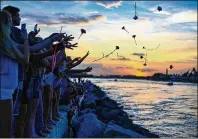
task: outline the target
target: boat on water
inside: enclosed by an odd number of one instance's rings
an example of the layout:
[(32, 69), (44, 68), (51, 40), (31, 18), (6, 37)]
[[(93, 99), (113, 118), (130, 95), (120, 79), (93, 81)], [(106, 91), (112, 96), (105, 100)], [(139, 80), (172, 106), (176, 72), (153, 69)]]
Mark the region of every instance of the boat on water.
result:
[(113, 81), (117, 81), (117, 79), (116, 79)]
[(171, 85), (169, 86), (173, 85), (173, 81), (170, 80), (167, 84), (167, 85)]

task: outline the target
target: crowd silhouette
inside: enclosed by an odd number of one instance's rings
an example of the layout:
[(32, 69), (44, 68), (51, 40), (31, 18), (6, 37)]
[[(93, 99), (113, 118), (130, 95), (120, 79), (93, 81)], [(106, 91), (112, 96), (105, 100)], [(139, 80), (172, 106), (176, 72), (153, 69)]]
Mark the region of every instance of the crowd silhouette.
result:
[[(33, 31), (27, 32), (26, 24), (22, 24), (20, 30), (17, 26), (21, 25), (20, 9), (13, 6), (6, 6), (0, 11), (1, 33), (0, 32), (1, 38), (0, 46), (1, 74), (0, 109), (1, 110), (0, 119), (0, 137), (4, 137), (8, 138), (12, 137), (21, 138), (25, 137), (29, 138), (34, 137), (45, 137), (45, 133), (50, 133), (55, 123), (53, 121), (61, 120), (61, 115), (59, 115), (59, 105), (68, 105), (73, 111), (73, 107), (78, 105), (77, 101), (86, 89), (89, 84), (89, 81), (79, 80), (79, 82), (71, 82), (70, 75), (78, 73), (84, 73), (89, 72), (93, 69), (90, 67), (83, 69), (72, 69), (83, 62), (89, 55), (89, 51), (82, 57), (77, 57), (73, 59), (65, 54), (65, 49), (74, 49), (78, 47), (78, 43), (72, 44), (73, 36), (68, 34), (62, 33), (62, 26), (60, 33), (54, 33), (45, 38), (39, 37), (38, 35), (41, 30), (36, 23)], [(81, 35), (87, 32), (83, 29), (81, 29)]]

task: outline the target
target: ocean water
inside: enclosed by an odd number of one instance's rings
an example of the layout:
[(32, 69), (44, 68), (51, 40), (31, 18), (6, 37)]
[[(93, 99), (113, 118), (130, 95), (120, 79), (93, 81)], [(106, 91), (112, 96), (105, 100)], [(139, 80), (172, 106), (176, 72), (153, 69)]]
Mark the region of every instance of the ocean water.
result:
[(124, 107), (124, 111), (126, 111), (134, 122), (139, 125), (162, 137), (198, 137), (197, 130), (198, 125), (197, 118), (197, 84), (187, 83), (175, 82), (173, 86), (168, 86), (167, 82), (153, 81), (144, 80), (122, 79), (118, 79), (116, 83), (113, 79), (96, 79), (88, 79), (97, 85), (101, 87), (102, 90), (106, 91), (108, 96)]

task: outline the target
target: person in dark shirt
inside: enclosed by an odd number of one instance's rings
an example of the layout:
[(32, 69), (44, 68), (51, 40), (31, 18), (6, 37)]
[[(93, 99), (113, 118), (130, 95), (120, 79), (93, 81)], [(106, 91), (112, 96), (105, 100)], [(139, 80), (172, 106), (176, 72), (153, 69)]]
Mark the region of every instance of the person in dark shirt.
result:
[(16, 43), (10, 38), (11, 18), (11, 17), (9, 13), (5, 11), (0, 11), (0, 63), (0, 108), (1, 112), (0, 117), (0, 138), (7, 138), (11, 137), (12, 121), (13, 110), (12, 101), (12, 96), (16, 87), (18, 86), (18, 63), (22, 63), (27, 64), (29, 63), (29, 47), (27, 44), (28, 41), (27, 36), (27, 31), (25, 28), (21, 31), (24, 33), (25, 40), (24, 47), (24, 51), (20, 51), (18, 48), (18, 45), (21, 45)]
[[(22, 44), (24, 43), (24, 38), (22, 34), (20, 29), (16, 27), (20, 25), (21, 18), (20, 17), (20, 13), (19, 15), (20, 10), (19, 8), (11, 6), (7, 6), (3, 8), (3, 10), (9, 12), (12, 18), (12, 25), (10, 37), (17, 43)], [(21, 101), (21, 103), (14, 103), (14, 113), (19, 115), (16, 117), (15, 136), (16, 137), (23, 137), (23, 132), (25, 115), (27, 110), (27, 101)], [(65, 36), (61, 33), (55, 33), (57, 34), (53, 34), (49, 37), (45, 39), (41, 42), (35, 45), (33, 46), (35, 47), (30, 47), (30, 52), (35, 52), (40, 50), (44, 48), (51, 48), (53, 42), (59, 40), (63, 38)], [(25, 66), (26, 65), (22, 64), (20, 65), (19, 66), (19, 71), (18, 75), (19, 79), (19, 85), (17, 88), (18, 91), (14, 91), (18, 93), (17, 94), (17, 98), (20, 99), (18, 96), (22, 96), (25, 95), (24, 92), (20, 91), (21, 90), (23, 89), (23, 83), (25, 75)], [(21, 45), (18, 49), (22, 51), (24, 49)], [(20, 104), (20, 108), (19, 109), (19, 104)], [(21, 100), (17, 100), (19, 101)], [(21, 112), (18, 112), (19, 111)]]

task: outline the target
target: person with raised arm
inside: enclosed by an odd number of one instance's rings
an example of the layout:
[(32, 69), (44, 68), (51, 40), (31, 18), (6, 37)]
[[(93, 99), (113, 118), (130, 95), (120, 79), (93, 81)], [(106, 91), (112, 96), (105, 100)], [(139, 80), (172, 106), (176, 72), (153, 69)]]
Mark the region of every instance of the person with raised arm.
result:
[[(87, 52), (85, 56), (82, 57), (82, 58), (78, 58), (71, 61), (71, 62), (68, 62), (68, 65), (67, 65), (68, 69), (71, 69), (82, 63), (84, 60), (89, 55), (89, 51)], [(77, 60), (77, 61), (76, 60)], [(76, 62), (75, 61), (76, 61)]]
[[(54, 54), (54, 51), (58, 51), (68, 47), (76, 47), (77, 44), (72, 45), (64, 42), (61, 42), (53, 46), (54, 49), (50, 49), (42, 53), (31, 53), (30, 55), (30, 59), (29, 70), (28, 70), (26, 79), (24, 83), (24, 92), (28, 92), (25, 94), (30, 95), (27, 97), (28, 103), (28, 107), (26, 123), (26, 127), (24, 131), (24, 137), (34, 137), (34, 135), (36, 136), (33, 131), (34, 129), (34, 121), (36, 112), (39, 102), (39, 97), (41, 94), (41, 85), (39, 73), (39, 68), (42, 66), (38, 65), (40, 60), (53, 54)], [(32, 106), (33, 104), (33, 108)]]
[[(24, 36), (22, 35), (22, 31), (18, 28), (15, 26), (19, 26), (21, 21), (20, 14), (20, 9), (16, 7), (12, 6), (7, 6), (3, 8), (3, 11), (6, 11), (10, 13), (12, 21), (10, 36), (12, 40), (14, 40), (16, 43), (23, 44), (25, 40)], [(20, 104), (21, 103), (14, 103), (14, 114), (17, 115), (16, 120), (16, 128), (15, 136), (18, 137), (23, 137), (23, 129), (24, 121), (21, 119), (24, 119), (27, 108), (27, 102), (23, 101), (20, 106), (20, 108), (19, 110), (17, 109), (19, 106), (16, 106)], [(29, 47), (29, 51), (32, 52), (36, 52), (44, 48), (50, 49), (53, 43), (54, 42), (60, 40), (64, 37), (64, 34), (62, 33), (54, 33), (42, 41), (38, 43), (35, 44), (34, 47)], [(15, 96), (19, 99), (18, 95), (23, 95), (21, 90), (22, 90), (24, 78), (25, 76), (25, 66), (22, 62), (22, 64), (19, 64), (19, 74), (18, 72), (19, 78), (19, 82), (15, 92), (16, 92), (14, 96)], [(24, 46), (22, 45), (18, 45), (17, 48), (22, 51), (24, 48)], [(30, 43), (31, 41), (31, 35), (29, 35), (30, 36), (28, 39)]]
[[(24, 39), (24, 44), (18, 44), (13, 41), (10, 36), (11, 29), (12, 23), (11, 16), (8, 12), (4, 11), (0, 11), (0, 62), (0, 110), (4, 110), (0, 115), (0, 137), (6, 138), (10, 138), (11, 136), (12, 124), (12, 115), (13, 111), (12, 100), (12, 95), (14, 91), (18, 85), (18, 64), (29, 64), (29, 51), (28, 40), (27, 31), (24, 27), (21, 33), (23, 35)], [(17, 48), (21, 45), (24, 49), (25, 50), (21, 51)]]

